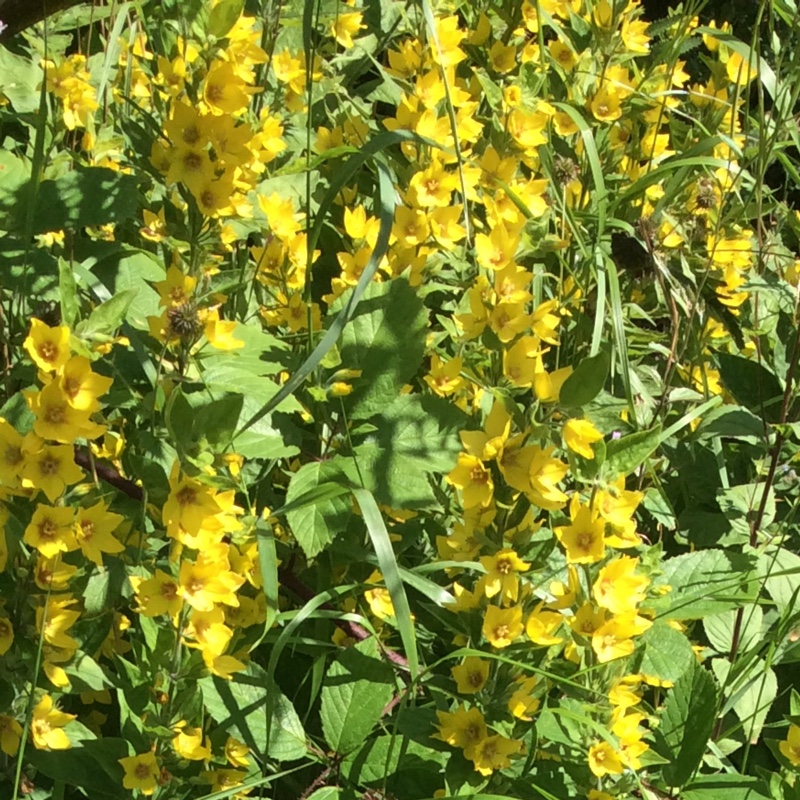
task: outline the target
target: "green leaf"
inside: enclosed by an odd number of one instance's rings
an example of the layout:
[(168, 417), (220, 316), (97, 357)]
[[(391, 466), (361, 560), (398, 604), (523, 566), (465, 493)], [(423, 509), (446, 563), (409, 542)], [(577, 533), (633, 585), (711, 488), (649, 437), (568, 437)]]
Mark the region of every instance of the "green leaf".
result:
[(245, 4), (244, 0), (221, 0), (209, 11), (207, 26), (207, 33), (218, 38), (223, 38), (229, 33), (236, 23), (242, 13)]
[(338, 787), (329, 786), (316, 790), (307, 800), (338, 800), (341, 791)]
[[(721, 510), (730, 523), (732, 531), (744, 537), (750, 538), (751, 525), (755, 522), (762, 500), (764, 491), (767, 486), (764, 482), (734, 486), (726, 489), (721, 489), (717, 494), (717, 501)], [(760, 525), (762, 529), (769, 525), (775, 517), (776, 507), (773, 487), (769, 486), (768, 492)]]
[(73, 692), (98, 691), (108, 688), (110, 684), (103, 669), (91, 657), (84, 653), (80, 653), (77, 657), (70, 662), (64, 669), (70, 680)]
[[(0, 208), (8, 209), (18, 202), (18, 190), (27, 182), (29, 175), (29, 169), (22, 160), (6, 150), (1, 150), (0, 155)], [(4, 48), (0, 48), (0, 54), (9, 52)], [(0, 93), (2, 90), (2, 84), (0, 84)]]
[(690, 780), (701, 761), (714, 726), (718, 691), (712, 675), (696, 662), (692, 669), (686, 671), (671, 690), (664, 706), (657, 732), (657, 742), (666, 744), (666, 751), (660, 754), (670, 757), (670, 763), (663, 768), (663, 777), (670, 786), (682, 786)]
[(36, 112), (39, 106), (39, 86), (43, 78), (43, 71), (37, 62), (37, 58), (25, 57), (13, 53), (7, 46), (0, 45), (0, 93), (8, 99), (18, 114), (30, 114)]
[(136, 216), (139, 203), (136, 177), (103, 167), (76, 167), (68, 173), (54, 180), (42, 181), (38, 189), (37, 204), (32, 233), (41, 233), (69, 228), (79, 228), (129, 220)]
[(321, 718), (323, 734), (330, 748), (340, 755), (345, 755), (360, 745), (369, 735), (380, 719), (384, 708), (391, 701), (394, 685), (392, 668), (379, 658), (376, 642), (371, 638), (343, 651), (329, 668), (321, 694)]
[[(418, 294), (403, 277), (394, 280), (371, 284), (367, 287), (351, 321), (343, 330), (340, 345), (342, 364), (345, 368), (362, 370), (361, 378), (353, 382), (354, 390), (344, 401), (350, 418), (363, 419), (380, 412), (399, 395), (401, 388), (411, 379), (422, 362), (424, 351), (428, 315)], [(340, 311), (347, 303), (350, 292), (346, 294), (333, 305), (332, 311)]]
[(448, 472), (456, 463), (461, 447), (458, 431), (466, 427), (467, 417), (450, 402), (438, 397), (414, 395), (405, 395), (395, 399), (382, 413), (369, 421), (374, 430), (362, 435), (354, 434), (355, 466), (346, 463), (345, 468), (355, 484), (361, 483), (375, 495), (379, 502), (394, 508), (426, 508), (436, 503), (426, 474)]
[(559, 405), (572, 408), (583, 406), (591, 402), (602, 390), (608, 375), (610, 364), (610, 359), (607, 351), (601, 351), (595, 355), (583, 359), (577, 367), (562, 385), (559, 396)]
[(778, 685), (776, 674), (766, 663), (764, 659), (757, 659), (751, 662), (744, 673), (740, 673), (731, 678), (731, 664), (726, 658), (716, 658), (711, 662), (714, 672), (724, 691), (726, 702), (722, 710), (723, 714), (732, 707), (734, 712), (742, 724), (745, 738), (753, 744), (757, 742), (769, 711), (777, 695)]
[(796, 593), (800, 590), (800, 556), (782, 547), (759, 554), (758, 566), (759, 578), (763, 580), (767, 591), (781, 613), (795, 610)]
[(660, 619), (676, 619), (680, 620), (697, 619), (743, 605), (753, 599), (752, 589), (746, 584), (753, 575), (752, 562), (747, 556), (715, 549), (710, 549), (685, 554), (665, 560), (661, 567), (663, 573), (654, 580), (653, 587), (664, 586), (672, 587), (667, 593), (648, 602)]
[(89, 317), (78, 325), (75, 332), (80, 338), (91, 340), (97, 337), (111, 336), (121, 324), (131, 304), (138, 293), (137, 289), (128, 289), (115, 295), (95, 308)]
[(65, 259), (59, 258), (58, 262), (59, 274), (59, 295), (61, 311), (62, 324), (67, 325), (70, 329), (74, 328), (79, 312), (79, 304), (77, 291), (77, 287), (71, 263)]
[(656, 677), (664, 681), (676, 681), (697, 662), (695, 654), (687, 637), (664, 622), (658, 620), (638, 639), (638, 645), (641, 650), (641, 660), (638, 668), (639, 672)]
[(345, 530), (351, 514), (352, 503), (346, 495), (331, 496), (324, 490), (319, 499), (315, 501), (311, 493), (330, 484), (344, 481), (345, 476), (337, 460), (327, 462), (313, 462), (303, 465), (291, 478), (287, 493), (287, 504), (291, 504), (301, 497), (308, 497), (310, 501), (299, 507), (293, 506), (286, 516), (293, 533), (308, 558), (312, 558), (324, 549), (333, 539), (335, 535)]
[(765, 787), (760, 779), (736, 774), (700, 775), (682, 790), (681, 800), (775, 800)]
[(702, 419), (697, 429), (698, 438), (713, 437), (734, 438), (749, 442), (754, 444), (764, 439), (765, 433), (764, 423), (761, 418), (742, 406), (734, 406), (726, 405), (713, 410)]
[[(199, 680), (205, 705), (209, 713), (222, 729), (241, 739), (261, 757), (267, 756), (278, 761), (289, 761), (301, 758), (306, 754), (306, 741), (302, 724), (292, 704), (275, 685), (269, 685), (266, 672), (251, 660), (245, 672), (237, 673), (230, 682), (212, 675)], [(268, 693), (271, 697), (273, 714), (270, 726), (269, 742), (267, 742), (267, 721), (264, 709)]]
[(606, 460), (603, 466), (603, 471), (611, 478), (628, 475), (640, 466), (657, 448), (661, 441), (661, 429), (658, 427), (654, 429), (633, 433), (616, 440), (606, 441)]
[[(708, 616), (703, 619), (703, 628), (711, 644), (718, 653), (727, 654), (731, 648), (738, 610), (731, 610)], [(752, 646), (759, 646), (761, 640), (764, 612), (755, 604), (744, 609), (739, 634), (739, 653), (746, 653)]]
[(380, 511), (372, 494), (363, 488), (353, 488), (352, 492), (358, 504), (378, 561), (379, 566), (391, 598), (400, 635), (405, 650), (412, 681), (416, 679), (419, 670), (415, 624), (411, 612), (394, 551)]
[(726, 388), (738, 402), (769, 422), (778, 422), (780, 418), (780, 411), (783, 389), (777, 377), (761, 363), (751, 359), (726, 353), (718, 354), (721, 379)]

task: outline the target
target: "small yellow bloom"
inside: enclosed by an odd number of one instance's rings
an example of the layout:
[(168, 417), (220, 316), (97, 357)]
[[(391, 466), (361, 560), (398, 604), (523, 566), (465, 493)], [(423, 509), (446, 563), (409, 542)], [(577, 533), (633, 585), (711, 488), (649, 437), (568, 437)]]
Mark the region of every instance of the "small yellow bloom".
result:
[(352, 13), (338, 14), (331, 27), (331, 33), (339, 45), (347, 49), (353, 48), (354, 44), (352, 37), (365, 27), (362, 23), (363, 15), (361, 12), (350, 12)]
[(595, 442), (602, 440), (603, 436), (588, 420), (570, 419), (563, 425), (563, 435), (564, 441), (568, 448), (584, 458), (590, 460), (594, 459), (594, 452), (591, 445)]
[(12, 717), (5, 715), (0, 715), (0, 750), (7, 755), (13, 758), (17, 754), (22, 735), (23, 729), (19, 722)]
[(53, 698), (49, 695), (44, 695), (34, 708), (30, 729), (34, 745), (37, 749), (52, 750), (62, 750), (71, 748), (71, 742), (63, 729), (70, 721), (77, 719), (75, 715), (64, 713), (54, 707)]
[(610, 744), (606, 742), (598, 742), (590, 747), (588, 759), (590, 769), (596, 777), (602, 777), (606, 775), (615, 775), (620, 774), (625, 770), (618, 754)]
[(493, 605), (487, 608), (482, 629), (484, 636), (493, 647), (500, 649), (510, 645), (523, 633), (522, 609), (519, 605), (504, 609)]
[(485, 738), (476, 746), (471, 757), (475, 766), (475, 770), (484, 776), (490, 775), (494, 770), (508, 768), (511, 764), (509, 756), (520, 752), (522, 745), (520, 741), (511, 739), (498, 735), (494, 735)]
[(12, 645), (14, 640), (14, 631), (10, 620), (5, 617), (0, 617), (0, 656), (4, 656), (8, 652)]
[(452, 668), (451, 672), (457, 684), (457, 691), (461, 694), (474, 694), (480, 691), (485, 685), (488, 679), (490, 668), (489, 662), (474, 656), (469, 656), (459, 665)]
[(795, 767), (800, 767), (800, 725), (791, 724), (787, 734), (787, 738), (779, 743), (779, 749), (782, 755)]
[(518, 573), (525, 572), (530, 569), (530, 565), (519, 558), (513, 549), (505, 548), (494, 555), (481, 557), (480, 561), (486, 570), (486, 574), (482, 576), (475, 590), (482, 591), (490, 598), (499, 594), (503, 605), (508, 605), (517, 601), (519, 592), (519, 580)]
[(50, 372), (60, 369), (68, 361), (70, 354), (69, 340), (70, 336), (70, 329), (66, 326), (50, 327), (35, 317), (31, 322), (30, 332), (23, 345), (38, 368), (46, 372)]
[(479, 709), (474, 707), (469, 709), (462, 705), (453, 712), (447, 712), (437, 711), (439, 733), (438, 737), (449, 744), (462, 749), (466, 758), (471, 758), (476, 746), (487, 736), (487, 730), (483, 715)]
[(152, 795), (157, 787), (160, 776), (160, 768), (154, 753), (148, 752), (143, 754), (119, 759), (120, 765), (124, 768), (123, 787), (132, 790), (137, 790), (147, 796)]

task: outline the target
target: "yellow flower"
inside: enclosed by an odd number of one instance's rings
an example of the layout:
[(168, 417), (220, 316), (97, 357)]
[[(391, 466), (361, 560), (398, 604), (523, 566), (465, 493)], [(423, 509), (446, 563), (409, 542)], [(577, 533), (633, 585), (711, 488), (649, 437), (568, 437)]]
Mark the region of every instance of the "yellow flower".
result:
[(10, 716), (4, 715), (0, 715), (0, 750), (7, 755), (13, 758), (17, 754), (22, 735), (23, 729), (19, 722)]
[(213, 517), (221, 511), (213, 490), (194, 479), (186, 477), (179, 478), (179, 466), (176, 461), (169, 479), (171, 491), (162, 510), (162, 517), (169, 535), (177, 539), (182, 529), (191, 536), (196, 535), (209, 518)]
[(568, 564), (590, 564), (601, 560), (605, 554), (605, 522), (595, 514), (590, 507), (580, 503), (576, 495), (570, 508), (571, 525), (555, 527), (554, 533), (565, 550)]
[(616, 91), (607, 86), (603, 86), (594, 96), (590, 103), (590, 109), (595, 119), (604, 122), (612, 122), (619, 119), (622, 115), (621, 103), (621, 99)]
[(508, 756), (520, 752), (522, 744), (520, 741), (511, 739), (498, 735), (483, 738), (474, 749), (471, 758), (477, 771), (484, 776), (490, 775), (494, 770), (507, 768), (511, 763)]
[(234, 338), (233, 333), (237, 326), (236, 321), (228, 321), (220, 320), (219, 313), (216, 309), (209, 312), (206, 317), (204, 328), (204, 332), (209, 344), (217, 350), (228, 351), (244, 347), (245, 341)]
[(0, 417), (0, 485), (10, 488), (16, 488), (19, 484), (19, 475), (24, 462), (23, 437), (4, 418)]
[(482, 630), (484, 636), (492, 646), (499, 649), (507, 647), (515, 641), (523, 632), (522, 609), (519, 605), (504, 609), (493, 605), (487, 608), (484, 618)]
[(230, 570), (227, 554), (227, 545), (219, 544), (201, 551), (194, 563), (188, 560), (182, 560), (180, 568), (179, 579), (180, 593), (184, 600), (198, 611), (211, 611), (215, 604), (238, 606), (236, 592), (246, 580)]
[(202, 728), (196, 727), (189, 727), (183, 720), (172, 727), (175, 734), (172, 743), (174, 750), (180, 757), (190, 761), (209, 761), (212, 756), (210, 745), (210, 740), (207, 739), (204, 747)]
[[(211, 784), (211, 789), (213, 793), (222, 792), (241, 785), (247, 777), (247, 773), (239, 770), (220, 768), (208, 771), (202, 773), (202, 779)], [(252, 787), (239, 792), (235, 797), (240, 797), (248, 794), (252, 791)]]
[(502, 452), (503, 446), (509, 435), (511, 427), (511, 417), (502, 401), (496, 400), (493, 404), (492, 409), (487, 418), (483, 431), (460, 431), (460, 437), (463, 445), (468, 454), (485, 461), (497, 458)]
[(486, 574), (482, 576), (475, 590), (483, 592), (489, 598), (499, 594), (503, 605), (508, 605), (517, 601), (519, 592), (519, 582), (518, 573), (530, 570), (530, 565), (519, 558), (514, 550), (509, 548), (504, 548), (492, 556), (484, 556), (479, 559), (486, 570)]
[(787, 738), (779, 743), (779, 749), (782, 755), (795, 767), (800, 767), (800, 725), (791, 724), (787, 734)]
[(150, 751), (144, 754), (117, 759), (125, 773), (123, 779), (123, 787), (132, 790), (137, 790), (147, 796), (152, 795), (157, 787), (160, 776), (160, 769), (155, 754)]
[(144, 580), (137, 576), (130, 577), (138, 603), (137, 612), (149, 618), (166, 614), (172, 617), (180, 611), (183, 602), (178, 583), (174, 578), (161, 570), (157, 570), (152, 578)]
[(650, 580), (642, 575), (634, 575), (635, 570), (639, 563), (639, 559), (623, 556), (606, 564), (600, 571), (593, 587), (593, 594), (597, 603), (616, 615), (634, 611), (644, 599)]
[(620, 774), (624, 771), (624, 767), (620, 759), (618, 754), (610, 744), (606, 742), (596, 742), (589, 750), (588, 762), (591, 771), (597, 777)]
[(68, 609), (68, 607), (78, 601), (69, 595), (58, 595), (48, 600), (46, 606), (40, 606), (36, 611), (36, 620), (37, 630), (43, 631), (43, 638), (47, 643), (56, 647), (74, 651), (78, 645), (77, 641), (66, 632), (80, 619), (80, 612)]
[(218, 115), (225, 114), (237, 115), (249, 105), (250, 96), (248, 92), (252, 92), (235, 72), (233, 64), (226, 61), (217, 61), (212, 64), (203, 84), (203, 98), (213, 112)]
[(493, 69), (497, 72), (502, 73), (507, 73), (513, 70), (517, 64), (517, 49), (512, 45), (506, 45), (501, 41), (497, 40), (491, 47), (488, 53), (489, 59)]
[(543, 362), (542, 355), (539, 353), (534, 356), (536, 364), (535, 365), (533, 384), (534, 391), (538, 400), (544, 403), (553, 403), (558, 401), (561, 388), (563, 384), (572, 372), (573, 368), (569, 366), (561, 368), (550, 373), (546, 371)]
[(98, 566), (102, 566), (103, 562), (102, 553), (116, 554), (124, 551), (124, 547), (121, 542), (114, 537), (112, 532), (123, 522), (123, 516), (108, 511), (105, 502), (101, 500), (90, 508), (79, 508), (76, 512), (74, 525), (76, 540), (84, 556)]
[(225, 756), (231, 766), (238, 767), (248, 768), (251, 762), (249, 756), (250, 748), (244, 743), (232, 736), (229, 736), (226, 741), (224, 750)]
[(45, 558), (40, 555), (37, 560), (34, 577), (37, 586), (44, 590), (49, 589), (54, 592), (65, 590), (74, 574), (78, 571), (78, 567), (63, 562), (58, 555), (53, 558)]
[(461, 452), (458, 457), (457, 466), (445, 477), (448, 482), (462, 491), (462, 501), (465, 509), (470, 509), (478, 506), (487, 507), (493, 498), (494, 485), (491, 473), (483, 464), (480, 458)]
[(474, 694), (480, 691), (485, 685), (488, 679), (490, 668), (489, 662), (474, 656), (469, 656), (459, 665), (452, 668), (451, 672), (457, 683), (457, 691), (461, 694)]
[(635, 647), (632, 637), (639, 635), (652, 626), (651, 622), (633, 613), (623, 615), (617, 616), (603, 623), (592, 635), (592, 647), (599, 662), (603, 663), (633, 654)]
[(33, 428), (35, 433), (42, 438), (66, 444), (73, 444), (77, 438), (96, 439), (106, 431), (105, 426), (98, 425), (90, 421), (90, 411), (78, 411), (72, 406), (68, 397), (62, 389), (59, 381), (52, 381), (40, 391), (28, 393), (26, 399), (31, 410), (36, 417)]
[(362, 23), (363, 15), (361, 12), (350, 12), (352, 13), (338, 14), (331, 26), (331, 34), (340, 45), (346, 49), (351, 49), (354, 45), (352, 37), (365, 27)]
[(553, 634), (560, 628), (564, 621), (564, 616), (558, 612), (542, 610), (541, 602), (527, 619), (526, 626), (526, 632), (529, 638), (536, 644), (547, 646), (561, 643), (563, 638)]
[(480, 710), (474, 707), (469, 709), (463, 706), (458, 706), (454, 712), (437, 711), (439, 733), (438, 737), (452, 746), (462, 749), (466, 758), (471, 758), (475, 748), (487, 735), (487, 730), (483, 716)]
[(97, 398), (105, 394), (110, 388), (112, 384), (112, 379), (94, 373), (91, 369), (91, 362), (83, 356), (73, 356), (58, 372), (58, 383), (70, 406), (77, 410), (91, 413), (99, 410), (100, 406)]
[(68, 361), (70, 354), (69, 340), (70, 336), (70, 329), (66, 326), (50, 327), (35, 317), (31, 322), (30, 332), (23, 345), (38, 368), (45, 372), (50, 372), (60, 369)]
[(167, 271), (165, 280), (153, 284), (160, 297), (159, 305), (166, 307), (177, 307), (183, 305), (191, 300), (197, 282), (196, 278), (186, 275), (176, 266), (172, 265)]
[(36, 509), (29, 524), (25, 530), (23, 541), (30, 546), (35, 548), (46, 558), (51, 558), (61, 552), (68, 552), (78, 547), (72, 528), (74, 512), (72, 508), (66, 507), (50, 507), (39, 504)]
[(63, 728), (71, 721), (77, 719), (75, 715), (64, 713), (54, 707), (53, 698), (49, 695), (44, 695), (34, 708), (30, 729), (33, 742), (36, 749), (53, 750), (62, 750), (71, 748), (71, 744)]
[(193, 608), (187, 626), (184, 631), (184, 636), (194, 640), (194, 644), (188, 641), (186, 646), (198, 648), (205, 652), (218, 656), (223, 654), (233, 636), (233, 631), (225, 623), (226, 615), (222, 608), (215, 607), (208, 611), (199, 611)]
[(509, 699), (507, 705), (510, 712), (515, 718), (525, 721), (529, 721), (533, 718), (531, 716), (539, 708), (540, 700), (531, 696), (538, 683), (538, 679), (535, 675), (527, 678), (520, 678), (515, 681), (516, 688)]
[(529, 468), (529, 476), (530, 487), (526, 492), (529, 500), (535, 505), (546, 510), (560, 509), (567, 501), (567, 496), (556, 486), (565, 476), (569, 470), (568, 465), (557, 459), (551, 457), (554, 447), (543, 449), (537, 446), (533, 446)]
[(67, 486), (80, 482), (84, 476), (83, 470), (74, 462), (74, 449), (68, 445), (49, 445), (39, 441), (40, 445), (35, 452), (26, 454), (25, 462), (20, 473), (23, 487), (42, 491), (50, 502), (55, 502), (65, 491)]
[[(380, 587), (367, 590), (363, 595), (369, 605), (372, 612), (376, 617), (383, 620), (392, 619), (396, 616), (392, 600), (388, 589)], [(375, 570), (366, 581), (371, 584), (382, 582), (383, 578), (379, 570)]]
[(460, 390), (465, 384), (465, 380), (459, 375), (464, 365), (461, 357), (457, 356), (443, 363), (437, 354), (432, 354), (431, 359), (430, 373), (424, 376), (424, 380), (435, 393), (441, 397), (448, 396)]
[(501, 270), (513, 262), (519, 243), (519, 235), (510, 231), (505, 225), (495, 224), (488, 235), (480, 233), (475, 236), (475, 251), (478, 262), (484, 268), (495, 271)]
[(565, 444), (573, 451), (584, 458), (590, 460), (594, 459), (594, 452), (591, 445), (597, 441), (602, 440), (603, 436), (588, 420), (569, 419), (563, 426), (563, 436)]

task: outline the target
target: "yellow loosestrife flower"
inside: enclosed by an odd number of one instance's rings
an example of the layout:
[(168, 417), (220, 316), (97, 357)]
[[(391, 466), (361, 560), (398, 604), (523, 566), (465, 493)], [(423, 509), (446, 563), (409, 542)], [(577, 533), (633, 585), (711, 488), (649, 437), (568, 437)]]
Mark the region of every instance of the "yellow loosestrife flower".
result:
[(452, 668), (451, 672), (457, 684), (457, 691), (461, 694), (474, 694), (480, 691), (485, 686), (489, 676), (490, 668), (489, 662), (474, 656), (469, 656), (459, 665)]
[(493, 605), (487, 608), (484, 618), (482, 630), (484, 636), (493, 647), (500, 649), (507, 647), (515, 641), (523, 632), (522, 609), (519, 605), (504, 609)]
[(588, 420), (569, 419), (563, 426), (563, 435), (564, 441), (568, 448), (589, 461), (594, 459), (594, 452), (592, 448), (592, 443), (602, 440), (603, 436)]
[(139, 755), (122, 758), (118, 760), (124, 770), (123, 787), (130, 790), (137, 790), (147, 796), (152, 795), (157, 787), (160, 776), (160, 768), (154, 753), (148, 752)]
[(487, 729), (483, 715), (479, 709), (474, 707), (469, 709), (462, 705), (453, 712), (437, 711), (438, 723), (438, 737), (452, 746), (462, 749), (466, 758), (471, 758), (477, 745), (487, 736)]
[(639, 563), (639, 559), (623, 556), (608, 563), (601, 569), (593, 586), (593, 594), (596, 601), (599, 605), (609, 610), (612, 614), (619, 615), (634, 611), (646, 596), (646, 590), (650, 583), (649, 579), (641, 575), (635, 575), (635, 570)]
[(618, 753), (614, 749), (608, 742), (598, 742), (590, 747), (588, 759), (590, 769), (596, 777), (602, 777), (606, 775), (615, 775), (620, 774), (624, 771), (624, 767)]
[(605, 554), (605, 523), (591, 508), (573, 500), (570, 510), (571, 524), (567, 526), (559, 526), (554, 529), (554, 533), (565, 550), (568, 564), (590, 564), (601, 560)]
[(64, 713), (54, 707), (53, 698), (49, 695), (44, 695), (34, 708), (30, 729), (33, 742), (36, 749), (51, 750), (62, 750), (71, 748), (71, 742), (63, 729), (70, 721), (77, 719), (75, 715)]
[(45, 372), (56, 371), (65, 365), (70, 355), (70, 329), (66, 326), (51, 327), (34, 317), (31, 321), (30, 333), (22, 344), (38, 368)]
[(800, 767), (800, 725), (791, 724), (787, 734), (787, 738), (779, 743), (779, 749), (782, 755), (795, 767)]
[(520, 752), (522, 745), (520, 741), (506, 738), (500, 735), (494, 735), (485, 738), (476, 746), (471, 756), (477, 772), (484, 776), (488, 776), (495, 770), (508, 768), (511, 764), (509, 756)]

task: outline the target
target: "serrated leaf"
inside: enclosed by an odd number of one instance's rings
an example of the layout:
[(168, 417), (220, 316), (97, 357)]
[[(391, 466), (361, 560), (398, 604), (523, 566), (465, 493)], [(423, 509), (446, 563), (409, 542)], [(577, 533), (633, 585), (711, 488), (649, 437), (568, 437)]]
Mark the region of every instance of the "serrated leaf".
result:
[(391, 699), (394, 685), (392, 669), (378, 657), (376, 644), (371, 638), (341, 652), (338, 658), (329, 667), (321, 695), (321, 718), (323, 733), (329, 746), (340, 755), (346, 755), (365, 741), (381, 717), (382, 711)]
[(687, 670), (692, 668), (696, 660), (695, 654), (687, 637), (662, 621), (656, 621), (638, 640), (642, 655), (638, 668), (639, 672), (656, 677), (664, 681), (676, 682)]
[(735, 774), (721, 774), (699, 776), (683, 789), (680, 800), (775, 800), (774, 796), (770, 795), (762, 781), (757, 778)]
[(746, 584), (753, 575), (752, 560), (743, 555), (714, 549), (684, 554), (664, 561), (661, 568), (663, 573), (654, 580), (653, 588), (660, 586), (669, 586), (670, 590), (665, 594), (652, 600), (649, 604), (656, 612), (657, 618), (683, 620), (700, 618), (743, 605), (752, 599), (752, 589)]
[(611, 478), (628, 475), (640, 466), (659, 446), (661, 439), (661, 427), (650, 430), (641, 431), (606, 442), (606, 459), (602, 470)]
[[(317, 502), (310, 501), (303, 507), (293, 509), (286, 514), (292, 532), (308, 558), (313, 558), (327, 546), (337, 534), (345, 530), (351, 514), (352, 502), (347, 496), (324, 494)], [(306, 464), (292, 475), (287, 492), (287, 503), (291, 503), (303, 496), (308, 495), (309, 499), (313, 498), (312, 492), (331, 483), (339, 483), (345, 480), (345, 475), (337, 460), (327, 462), (313, 462)]]
[(767, 483), (755, 483), (735, 486), (719, 490), (717, 494), (717, 502), (724, 515), (729, 521), (733, 532), (749, 538), (751, 526), (755, 521), (761, 505), (764, 490), (768, 487), (768, 492), (764, 506), (764, 513), (761, 519), (761, 525), (762, 529), (769, 525), (775, 517), (776, 509), (774, 491), (772, 486), (767, 487)]
[[(348, 416), (354, 419), (365, 419), (383, 411), (385, 407), (399, 396), (401, 389), (415, 373), (423, 359), (428, 315), (418, 294), (404, 279), (398, 278), (390, 281), (370, 284), (366, 289), (353, 317), (343, 330), (340, 343), (342, 365), (349, 369), (361, 369), (361, 377), (353, 382), (354, 390), (345, 400)], [(332, 308), (333, 313), (340, 311), (349, 297), (345, 293)]]
[(713, 678), (707, 670), (695, 663), (675, 684), (666, 700), (657, 731), (657, 742), (666, 745), (666, 751), (660, 754), (670, 757), (670, 763), (664, 766), (662, 775), (669, 786), (682, 786), (690, 780), (701, 761), (714, 726), (718, 691)]
[(794, 602), (800, 589), (800, 556), (782, 547), (774, 550), (759, 554), (758, 559), (758, 568), (759, 578), (763, 580), (767, 591), (781, 613), (795, 609)]
[(732, 406), (726, 405), (713, 410), (703, 417), (697, 429), (697, 433), (700, 438), (711, 437), (735, 438), (753, 443), (764, 440), (765, 430), (762, 419), (743, 406)]
[[(718, 653), (727, 654), (731, 647), (738, 611), (730, 610), (717, 614), (708, 616), (703, 619), (703, 628), (711, 644)], [(742, 620), (739, 630), (739, 652), (746, 653), (752, 646), (756, 646), (760, 643), (763, 623), (763, 612), (758, 606), (754, 605), (746, 608), (743, 613)]]
[(595, 355), (583, 359), (562, 385), (559, 396), (559, 405), (572, 408), (584, 406), (592, 401), (602, 390), (608, 375), (610, 360), (608, 352), (602, 351)]
[[(306, 741), (302, 724), (291, 703), (276, 686), (268, 686), (267, 673), (254, 662), (250, 662), (245, 672), (237, 673), (230, 682), (211, 675), (199, 680), (205, 706), (211, 716), (222, 729), (241, 739), (261, 757), (268, 756), (277, 761), (289, 761), (301, 758), (306, 754)], [(267, 743), (267, 722), (264, 709), (268, 693), (272, 694), (273, 718), (270, 725), (270, 737)]]

